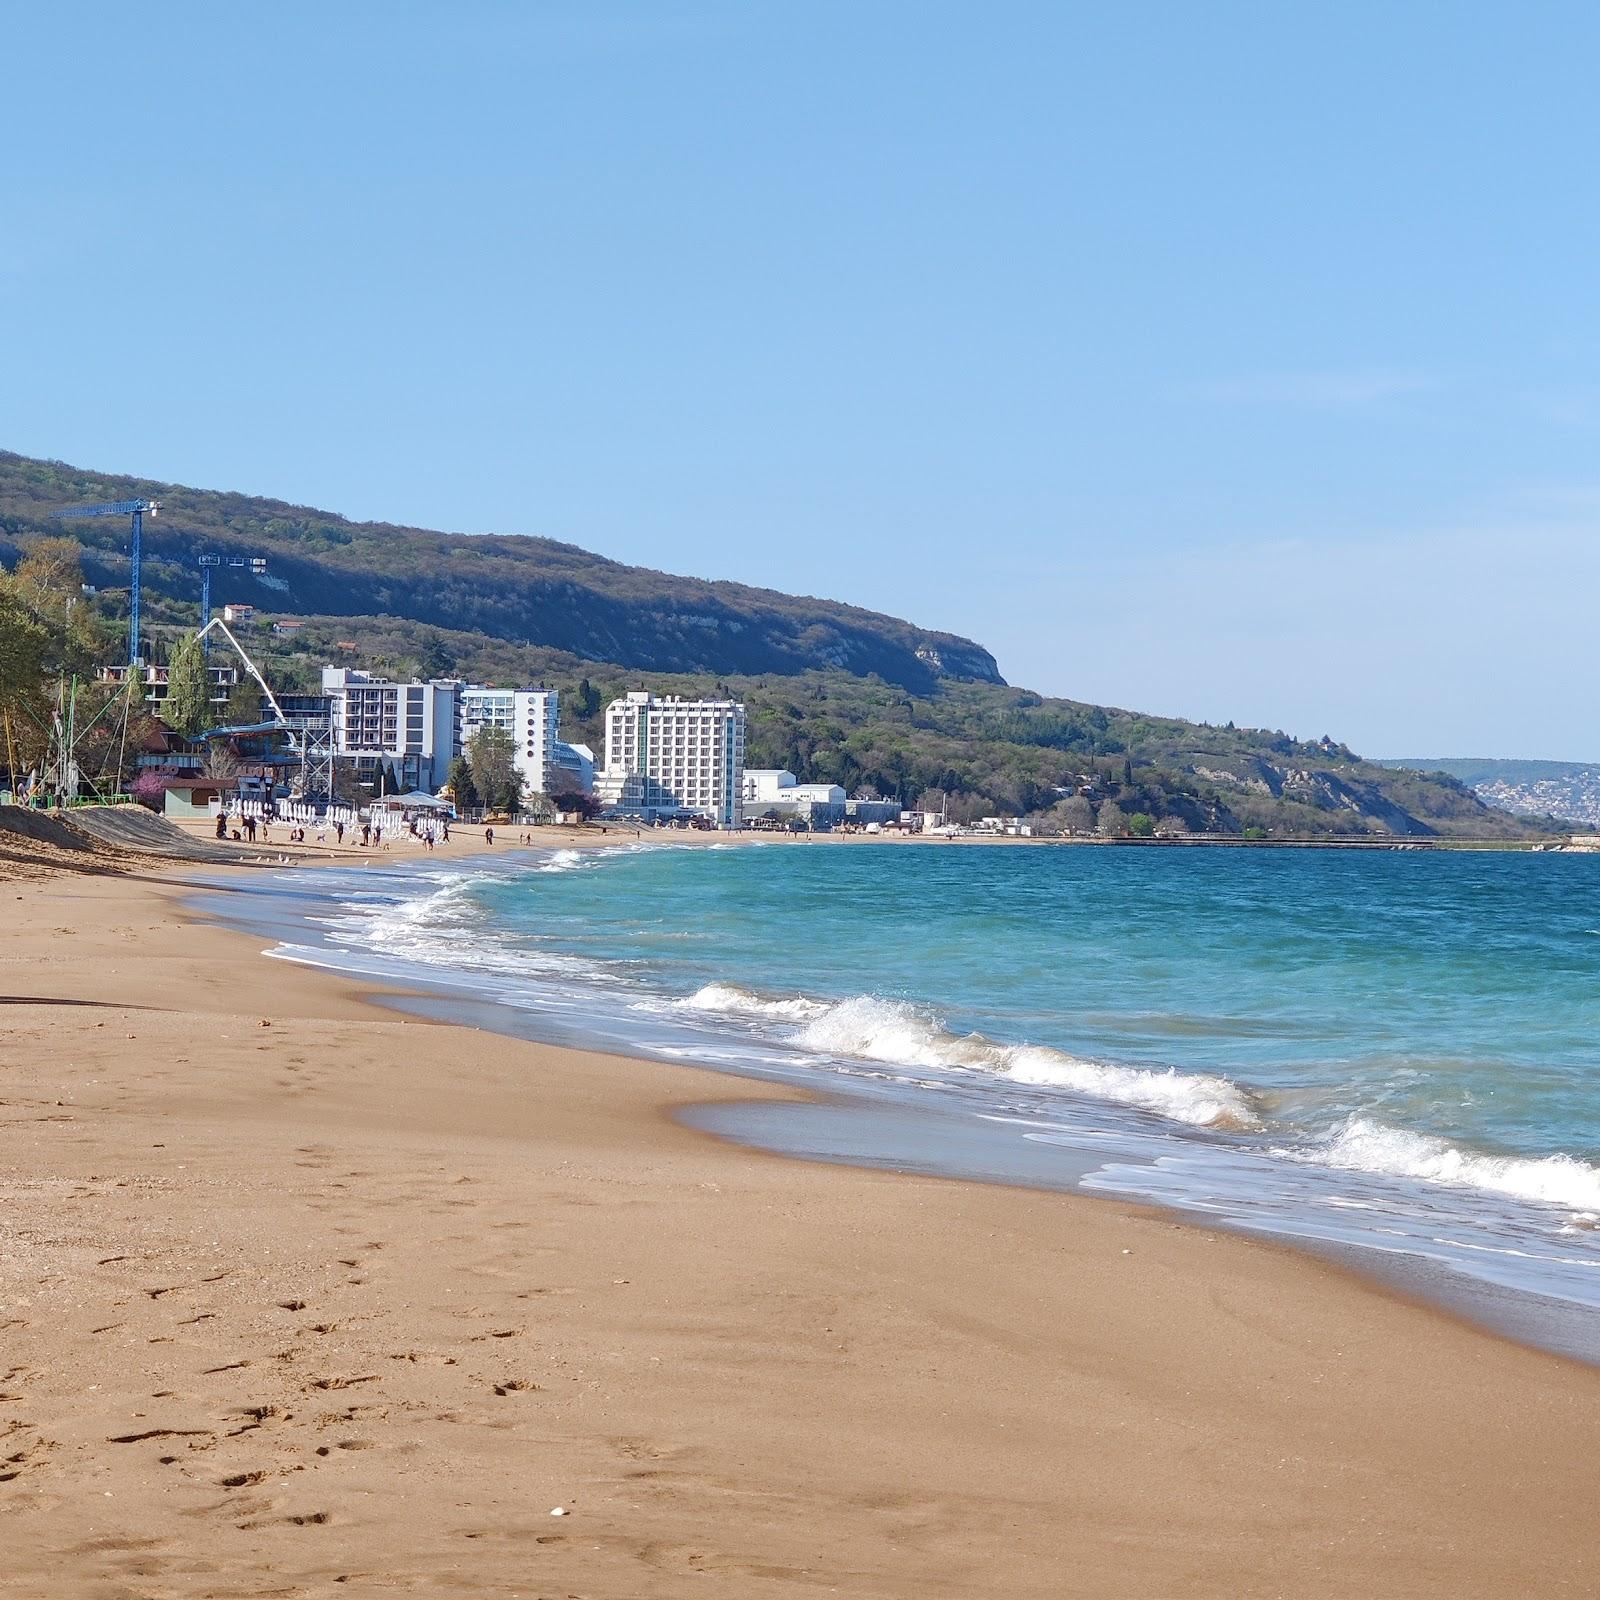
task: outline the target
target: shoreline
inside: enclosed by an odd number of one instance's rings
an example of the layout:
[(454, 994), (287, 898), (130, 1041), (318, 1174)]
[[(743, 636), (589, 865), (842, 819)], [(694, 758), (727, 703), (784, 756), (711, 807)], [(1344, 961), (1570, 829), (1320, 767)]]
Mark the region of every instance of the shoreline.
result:
[(0, 1490), (19, 1594), (319, 1594), (360, 1572), (401, 1590), (468, 1581), (477, 1592), (796, 1593), (825, 1580), (854, 1595), (1061, 1593), (1131, 1594), (1584, 1592), (1599, 1571), (1572, 1462), (1600, 1441), (1600, 1379), (1575, 1363), (1520, 1347), (1300, 1253), (1121, 1202), (795, 1161), (724, 1143), (677, 1120), (694, 1105), (795, 1098), (753, 1080), (568, 1049), (395, 1015), (371, 985), (261, 959), (261, 942), (192, 918), (178, 902), (196, 887), (175, 873), (8, 884), (27, 910), (6, 929), (7, 1360), (0, 1362), (0, 1454), (23, 1458)]
[[(508, 986), (502, 968), (420, 958), (313, 931), (348, 922), (350, 894), (382, 923), (396, 909), (408, 938), (436, 891), (448, 900), (452, 873), (429, 860), (425, 879), (344, 873), (330, 897), (315, 875), (300, 877), (285, 907), (261, 916), (224, 898), (190, 902), (202, 913), (273, 946), (267, 953), (343, 979), (356, 978), (385, 986), (384, 1006), (405, 1014), (633, 1060), (702, 1065), (742, 1083), (775, 1083), (799, 1092), (781, 1102), (728, 1100), (678, 1114), (689, 1126), (742, 1147), (784, 1157), (1129, 1203), (1199, 1226), (1275, 1243), (1341, 1266), (1393, 1292), (1524, 1344), (1600, 1367), (1591, 1264), (1574, 1260), (1540, 1229), (1550, 1218), (1530, 1213), (1516, 1223), (1517, 1199), (1489, 1188), (1419, 1186), (1404, 1169), (1354, 1175), (1337, 1164), (1291, 1160), (1273, 1144), (1207, 1136), (1209, 1130), (1166, 1121), (1144, 1122), (1125, 1090), (1112, 1089), (1082, 1128), (1073, 1112), (1057, 1123), (1048, 1104), (994, 1119), (983, 1104), (932, 1092), (948, 1085), (895, 1079), (850, 1056), (795, 1065), (784, 1031), (719, 1030), (717, 1019), (666, 1020), (683, 1001), (635, 1007), (608, 986), (540, 977), (537, 962)], [(532, 851), (517, 847), (492, 877), (561, 870), (584, 853), (541, 837)], [(1176, 1133), (1196, 1171), (1175, 1185), (1161, 1170)], [(1465, 1143), (1451, 1146), (1464, 1160), (1489, 1166), (1505, 1157)], [(700, 973), (716, 989), (745, 982), (738, 970)], [(1503, 1234), (1474, 1207), (1509, 1206)], [(669, 852), (678, 847), (670, 836), (619, 844)], [(1038, 1144), (1025, 1130), (1029, 1111), (1046, 1119)], [(1017, 1044), (1015, 1037), (990, 1027), (987, 1038)], [(636, 1008), (651, 1014), (643, 1025), (629, 1020)], [(472, 872), (493, 863), (474, 852)]]

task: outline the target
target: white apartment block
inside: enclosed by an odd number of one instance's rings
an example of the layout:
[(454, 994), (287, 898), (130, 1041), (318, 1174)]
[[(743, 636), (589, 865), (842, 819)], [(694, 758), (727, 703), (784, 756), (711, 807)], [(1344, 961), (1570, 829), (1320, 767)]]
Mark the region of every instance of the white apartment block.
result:
[(322, 673), (322, 691), (328, 698), (335, 755), (353, 760), (359, 775), (369, 781), (379, 781), (389, 791), (419, 789), (434, 792), (446, 781), (450, 761), (457, 752), (456, 683), (446, 680), (399, 682), (377, 679), (358, 669), (325, 667)]
[(625, 809), (637, 809), (647, 815), (695, 814), (727, 829), (742, 827), (742, 786), (745, 744), (745, 706), (730, 700), (690, 700), (635, 691), (607, 706), (604, 781), (596, 781), (596, 791)]
[(464, 752), (468, 738), (481, 727), (494, 726), (507, 730), (514, 740), (516, 766), (528, 793), (548, 794), (557, 745), (558, 691), (542, 689), (505, 690), (468, 686), (458, 690), (458, 748)]

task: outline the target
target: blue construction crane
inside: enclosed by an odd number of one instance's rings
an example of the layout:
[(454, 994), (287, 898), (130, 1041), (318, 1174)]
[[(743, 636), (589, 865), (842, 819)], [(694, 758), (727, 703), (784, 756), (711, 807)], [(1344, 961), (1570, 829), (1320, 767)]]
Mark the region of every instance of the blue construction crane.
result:
[(153, 516), (159, 511), (159, 502), (143, 499), (133, 499), (103, 504), (70, 508), (56, 513), (57, 517), (97, 517), (129, 515), (131, 519), (131, 581), (129, 651), (129, 665), (137, 667), (142, 665), (140, 646), (142, 541), (142, 520), (145, 513)]
[(196, 561), (202, 572), (201, 632), (203, 650), (209, 655), (210, 638), (206, 630), (212, 619), (211, 604), (211, 584), (213, 571), (220, 567), (248, 569), (253, 576), (263, 576), (267, 569), (267, 559), (259, 556), (225, 555), (213, 552), (199, 554)]

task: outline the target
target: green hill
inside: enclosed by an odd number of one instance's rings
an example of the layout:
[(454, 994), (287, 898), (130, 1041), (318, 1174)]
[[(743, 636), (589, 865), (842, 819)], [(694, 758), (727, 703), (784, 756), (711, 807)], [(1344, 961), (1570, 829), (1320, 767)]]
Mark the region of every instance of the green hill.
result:
[(925, 691), (946, 676), (1001, 682), (993, 657), (974, 642), (851, 606), (724, 582), (708, 582), (627, 566), (546, 538), (449, 534), (377, 523), (356, 523), (331, 513), (262, 498), (102, 474), (0, 452), (0, 558), (10, 563), (29, 538), (66, 532), (83, 544), (88, 581), (103, 586), (127, 584), (126, 519), (58, 522), (52, 514), (64, 506), (142, 497), (161, 501), (160, 515), (147, 520), (144, 544), (146, 593), (197, 603), (201, 589), (195, 556), (211, 550), (267, 555), (271, 567), (264, 582), (230, 572), (228, 595), (288, 615), (388, 614), (519, 643), (534, 643), (651, 672), (784, 673), (831, 667)]
[(1005, 685), (989, 652), (971, 641), (843, 604), (632, 568), (547, 539), (507, 535), (466, 536), (367, 523), (277, 501), (106, 475), (0, 452), (0, 560), (9, 565), (38, 539), (68, 534), (80, 543), (97, 604), (110, 617), (126, 613), (126, 522), (54, 520), (53, 511), (70, 504), (144, 496), (163, 502), (146, 531), (146, 619), (153, 655), (197, 621), (200, 551), (267, 555), (271, 566), (264, 580), (226, 568), (215, 599), (254, 603), (262, 617), (299, 620), (296, 635), (280, 639), (258, 624), (248, 645), (276, 681), (309, 688), (323, 662), (343, 660), (398, 673), (458, 675), (496, 683), (547, 681), (563, 689), (563, 736), (598, 741), (600, 707), (618, 691), (644, 683), (665, 692), (732, 691), (750, 706), (749, 765), (788, 767), (805, 781), (833, 781), (914, 802), (929, 790), (949, 794), (954, 815), (1043, 814), (1062, 827), (1113, 825), (1119, 817), (1195, 831), (1514, 838), (1537, 836), (1535, 825), (1488, 807), (1455, 778), (1384, 768), (1329, 740), (1305, 742), (1274, 731), (1211, 726), (1038, 695)]

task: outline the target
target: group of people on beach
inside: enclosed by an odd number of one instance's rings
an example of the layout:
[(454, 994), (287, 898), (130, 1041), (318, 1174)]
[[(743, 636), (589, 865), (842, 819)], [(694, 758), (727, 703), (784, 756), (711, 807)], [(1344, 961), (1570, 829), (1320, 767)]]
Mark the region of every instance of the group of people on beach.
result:
[[(271, 843), (270, 827), (277, 819), (273, 813), (231, 815), (221, 810), (216, 817), (215, 834), (216, 839), (249, 843)], [(450, 838), (449, 820), (419, 822), (414, 818), (407, 821), (407, 831), (431, 852), (439, 842), (448, 843)], [(393, 841), (386, 840), (383, 824), (368, 820), (360, 823), (360, 848), (390, 850)], [(316, 824), (316, 841), (320, 846), (328, 844), (331, 827), (335, 845), (343, 848), (348, 825), (353, 835), (354, 826), (339, 818), (330, 823), (325, 819)], [(288, 833), (288, 843), (301, 844), (307, 841), (307, 828), (299, 823), (292, 823)], [(492, 830), (486, 830), (486, 841), (493, 843)]]

